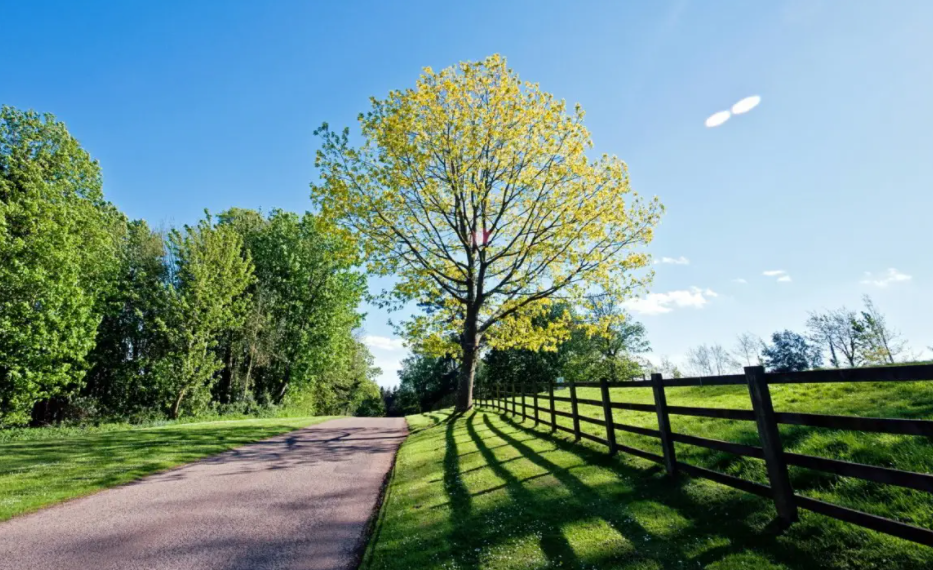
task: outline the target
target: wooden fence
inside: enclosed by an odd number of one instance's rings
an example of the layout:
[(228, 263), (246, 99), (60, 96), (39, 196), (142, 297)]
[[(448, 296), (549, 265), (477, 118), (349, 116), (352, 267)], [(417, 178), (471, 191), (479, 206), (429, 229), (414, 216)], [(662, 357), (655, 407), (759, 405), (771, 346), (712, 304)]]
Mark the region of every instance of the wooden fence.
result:
[[(479, 392), (477, 402), (481, 405), (520, 416), (573, 435), (575, 440), (586, 439), (607, 446), (610, 454), (625, 452), (663, 465), (670, 477), (680, 472), (704, 478), (773, 500), (780, 519), (788, 524), (796, 521), (798, 507), (933, 547), (933, 530), (923, 528), (796, 494), (789, 479), (788, 465), (796, 466), (933, 493), (933, 475), (910, 472), (783, 451), (778, 424), (933, 437), (933, 421), (925, 420), (874, 418), (774, 411), (769, 386), (773, 384), (845, 382), (893, 382), (933, 380), (933, 365), (917, 365), (767, 374), (762, 367), (747, 367), (744, 374), (696, 378), (665, 379), (659, 374), (652, 374), (651, 379), (610, 384), (606, 381), (569, 383), (569, 397), (555, 396), (553, 382), (547, 388), (547, 395), (517, 387), (491, 386), (487, 393)], [(674, 442), (765, 460), (769, 486), (678, 461), (675, 452)], [(680, 415), (756, 422), (760, 447), (672, 432), (669, 415)], [(673, 406), (667, 405), (665, 389), (670, 387), (747, 385), (753, 410)], [(660, 439), (663, 456), (617, 443), (615, 433), (622, 431)], [(614, 409), (656, 413), (658, 428), (653, 429), (617, 423), (611, 414)], [(616, 388), (652, 388), (654, 405), (611, 401), (609, 387)], [(603, 419), (582, 416), (577, 408), (582, 404), (602, 407)], [(599, 387), (601, 400), (584, 399), (577, 396), (577, 387)], [(605, 438), (581, 431), (580, 421), (605, 426)], [(571, 413), (555, 410), (555, 402), (570, 402)], [(572, 419), (572, 428), (557, 424), (557, 416)], [(538, 406), (541, 399), (548, 401), (547, 407)], [(521, 398), (520, 411), (515, 400)], [(532, 400), (530, 405), (525, 401), (528, 395)]]

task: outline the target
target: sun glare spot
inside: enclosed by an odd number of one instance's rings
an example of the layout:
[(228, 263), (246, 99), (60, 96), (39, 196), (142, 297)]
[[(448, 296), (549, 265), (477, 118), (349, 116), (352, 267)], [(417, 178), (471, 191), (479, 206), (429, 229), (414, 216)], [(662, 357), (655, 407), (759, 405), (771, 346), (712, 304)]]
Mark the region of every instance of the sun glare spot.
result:
[(761, 102), (761, 96), (756, 95), (745, 98), (739, 101), (732, 106), (731, 110), (733, 114), (742, 114), (747, 112), (756, 107)]
[(727, 121), (731, 116), (730, 111), (722, 111), (715, 113), (706, 119), (705, 123), (706, 127), (716, 127), (721, 125)]

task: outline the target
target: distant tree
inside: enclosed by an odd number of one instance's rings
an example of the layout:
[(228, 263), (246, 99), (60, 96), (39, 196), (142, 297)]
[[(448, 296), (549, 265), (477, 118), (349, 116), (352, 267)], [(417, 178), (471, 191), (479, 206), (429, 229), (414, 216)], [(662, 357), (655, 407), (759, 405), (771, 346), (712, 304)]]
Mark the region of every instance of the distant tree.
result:
[(736, 341), (736, 345), (732, 352), (734, 359), (738, 362), (740, 366), (758, 366), (762, 364), (761, 352), (765, 345), (761, 338), (750, 332), (746, 332), (738, 335)]
[[(591, 297), (586, 307), (586, 314), (580, 319), (586, 327), (574, 331), (577, 338), (574, 347), (581, 348), (590, 347), (589, 352), (596, 357), (595, 368), (588, 373), (596, 378), (604, 377), (613, 382), (623, 379), (629, 379), (643, 372), (638, 356), (650, 351), (651, 347), (643, 324), (635, 320), (624, 310), (614, 297), (600, 295)], [(581, 332), (586, 335), (586, 339), (580, 338)]]
[(401, 387), (408, 393), (414, 394), (417, 401), (419, 410), (426, 411), (433, 409), (435, 405), (447, 396), (455, 393), (457, 386), (457, 379), (458, 363), (452, 356), (448, 355), (440, 357), (422, 353), (417, 351), (402, 361), (402, 367), (398, 373)]
[(831, 366), (838, 368), (845, 364), (851, 367), (857, 366), (861, 359), (858, 347), (859, 341), (858, 318), (855, 312), (842, 307), (834, 310), (822, 312), (811, 312), (807, 321), (807, 325), (810, 341), (828, 354)]
[(723, 346), (718, 344), (708, 345), (703, 345), (692, 348), (687, 351), (687, 362), (692, 374), (699, 376), (712, 376), (725, 375), (739, 366), (739, 364)]
[(313, 406), (309, 411), (320, 414), (363, 415), (384, 415), (384, 408), (378, 387), (375, 380), (383, 372), (374, 365), (374, 359), (366, 345), (354, 336), (346, 346), (333, 345), (339, 352), (338, 357), (332, 360), (334, 368), (319, 377), (310, 390)]
[(859, 353), (864, 362), (871, 364), (893, 364), (906, 353), (907, 342), (903, 341), (899, 332), (889, 326), (884, 315), (877, 309), (869, 295), (864, 295), (863, 300), (865, 307), (855, 321), (853, 326)]
[(819, 348), (810, 344), (804, 336), (788, 330), (776, 332), (772, 335), (772, 344), (764, 348), (763, 352), (765, 367), (771, 372), (790, 372), (803, 371), (818, 367), (822, 362), (822, 357)]
[(679, 378), (683, 377), (681, 370), (671, 361), (669, 357), (661, 354), (659, 364), (650, 364), (648, 368), (650, 372), (660, 373), (667, 378)]
[(400, 417), (420, 413), (421, 411), (417, 396), (410, 388), (399, 386), (394, 387), (380, 389), (385, 406), (387, 416), (394, 417)]
[(580, 107), (569, 112), (563, 102), (520, 79), (498, 55), (480, 62), (466, 63), (437, 72), (427, 69), (413, 89), (391, 92), (385, 100), (372, 99), (372, 111), (360, 115), (363, 145), (352, 148), (348, 132), (330, 132), (325, 124), (318, 132), (324, 139), (316, 161), (323, 183), (312, 185), (312, 199), (324, 215), (361, 237), (371, 273), (398, 277), (393, 291), (385, 298), (396, 306), (409, 302), (440, 300), (438, 311), (416, 316), (405, 324), (409, 340), (436, 355), (455, 354), (460, 364), (457, 410), (464, 411), (472, 407), (473, 383), (482, 348), (552, 349), (570, 333), (564, 325), (538, 331), (531, 322), (557, 301), (579, 306), (594, 288), (621, 299), (632, 295), (651, 275), (633, 273), (649, 263), (646, 255), (636, 250), (651, 240), (662, 209), (656, 199), (644, 204), (630, 188), (626, 165), (614, 156), (593, 157), (587, 150), (592, 144)]
[(86, 356), (94, 346), (96, 332), (103, 310), (103, 298), (115, 269), (116, 243), (123, 217), (103, 199), (100, 167), (53, 115), (41, 115), (4, 106), (0, 110), (0, 428), (44, 419), (46, 408), (53, 399), (66, 400), (81, 390), (87, 365)]

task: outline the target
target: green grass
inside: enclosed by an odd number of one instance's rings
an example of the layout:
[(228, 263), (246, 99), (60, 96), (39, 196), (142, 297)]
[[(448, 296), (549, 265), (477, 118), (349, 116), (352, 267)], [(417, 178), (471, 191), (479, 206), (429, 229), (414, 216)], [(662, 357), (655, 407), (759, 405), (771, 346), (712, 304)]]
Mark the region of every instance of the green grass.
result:
[(224, 451), (238, 446), (325, 421), (328, 417), (296, 417), (185, 423), (155, 427), (135, 428), (124, 426), (101, 426), (87, 429), (69, 428), (42, 428), (34, 431), (20, 430), (0, 436), (0, 521), (65, 500), (131, 481), (140, 477)]
[[(933, 569), (933, 549), (801, 510), (801, 521), (784, 530), (774, 523), (775, 511), (770, 501), (708, 481), (682, 476), (672, 482), (659, 466), (631, 456), (606, 457), (605, 448), (588, 442), (574, 444), (564, 434), (550, 435), (548, 429), (483, 409), (458, 417), (437, 413), (409, 417), (412, 434), (402, 448), (365, 567), (376, 569), (431, 568), (603, 568), (650, 569), (687, 568), (732, 569)], [(933, 418), (933, 386), (914, 384), (804, 385), (772, 387), (777, 410), (892, 417)], [(782, 427), (782, 435), (788, 450), (928, 473), (933, 472), (933, 443), (927, 438)], [(796, 492), (929, 528), (933, 526), (933, 498), (925, 493), (791, 468)], [(754, 480), (765, 481), (762, 461), (676, 444), (680, 460)], [(756, 429), (752, 423), (673, 416), (674, 431), (757, 445)], [(745, 387), (669, 388), (669, 404), (750, 409)], [(656, 418), (650, 414), (616, 411), (616, 422), (656, 428)], [(612, 397), (615, 401), (653, 402), (649, 389), (614, 389)], [(616, 432), (621, 443), (661, 453), (654, 439)], [(600, 419), (601, 409), (581, 405), (581, 413)], [(596, 389), (580, 389), (580, 398), (600, 399)], [(583, 429), (604, 437), (601, 426), (582, 424)], [(569, 418), (557, 418), (560, 424), (570, 426)]]

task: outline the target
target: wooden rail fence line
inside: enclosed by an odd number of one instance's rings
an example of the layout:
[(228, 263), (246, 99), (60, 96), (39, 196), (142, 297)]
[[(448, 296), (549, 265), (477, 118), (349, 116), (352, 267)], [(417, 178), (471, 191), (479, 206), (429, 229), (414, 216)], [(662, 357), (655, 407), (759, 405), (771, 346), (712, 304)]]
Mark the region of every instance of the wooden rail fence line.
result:
[[(624, 452), (661, 464), (672, 478), (680, 472), (707, 479), (770, 499), (774, 502), (780, 520), (788, 524), (795, 522), (800, 508), (933, 547), (933, 530), (923, 528), (796, 494), (789, 478), (788, 465), (796, 466), (933, 493), (933, 475), (898, 470), (788, 452), (784, 451), (778, 428), (780, 424), (882, 433), (933, 437), (933, 421), (784, 412), (774, 411), (769, 386), (774, 384), (842, 382), (896, 382), (933, 380), (933, 365), (908, 365), (902, 366), (781, 373), (766, 373), (763, 367), (746, 367), (743, 375), (666, 379), (660, 374), (652, 374), (650, 379), (609, 384), (605, 381), (568, 383), (569, 397), (554, 396), (554, 382), (549, 382), (544, 396), (536, 383), (531, 405), (526, 407), (527, 383), (507, 389), (498, 385), (488, 392), (480, 391), (477, 400), (480, 405), (549, 426), (552, 432), (562, 431), (573, 435), (575, 441), (585, 439), (607, 446), (610, 454)], [(765, 460), (769, 484), (765, 485), (678, 461), (675, 453), (674, 442)], [(711, 439), (671, 431), (670, 414), (756, 422), (760, 447)], [(752, 410), (673, 406), (667, 405), (665, 388), (672, 387), (742, 385), (748, 387)], [(656, 414), (658, 429), (652, 429), (616, 423), (612, 415), (613, 408)], [(616, 430), (660, 439), (663, 456), (624, 445), (616, 441)], [(610, 388), (651, 388), (654, 396), (654, 405), (611, 401)], [(579, 405), (597, 406), (603, 409), (603, 419), (580, 415)], [(601, 400), (579, 398), (577, 387), (600, 388)], [(605, 438), (581, 431), (580, 422), (604, 426)], [(571, 413), (555, 410), (555, 402), (571, 403)], [(572, 428), (557, 424), (558, 416), (572, 419)], [(548, 400), (548, 407), (539, 407), (539, 398)], [(518, 396), (521, 400), (520, 411), (517, 405)], [(527, 415), (529, 406), (534, 415)]]

